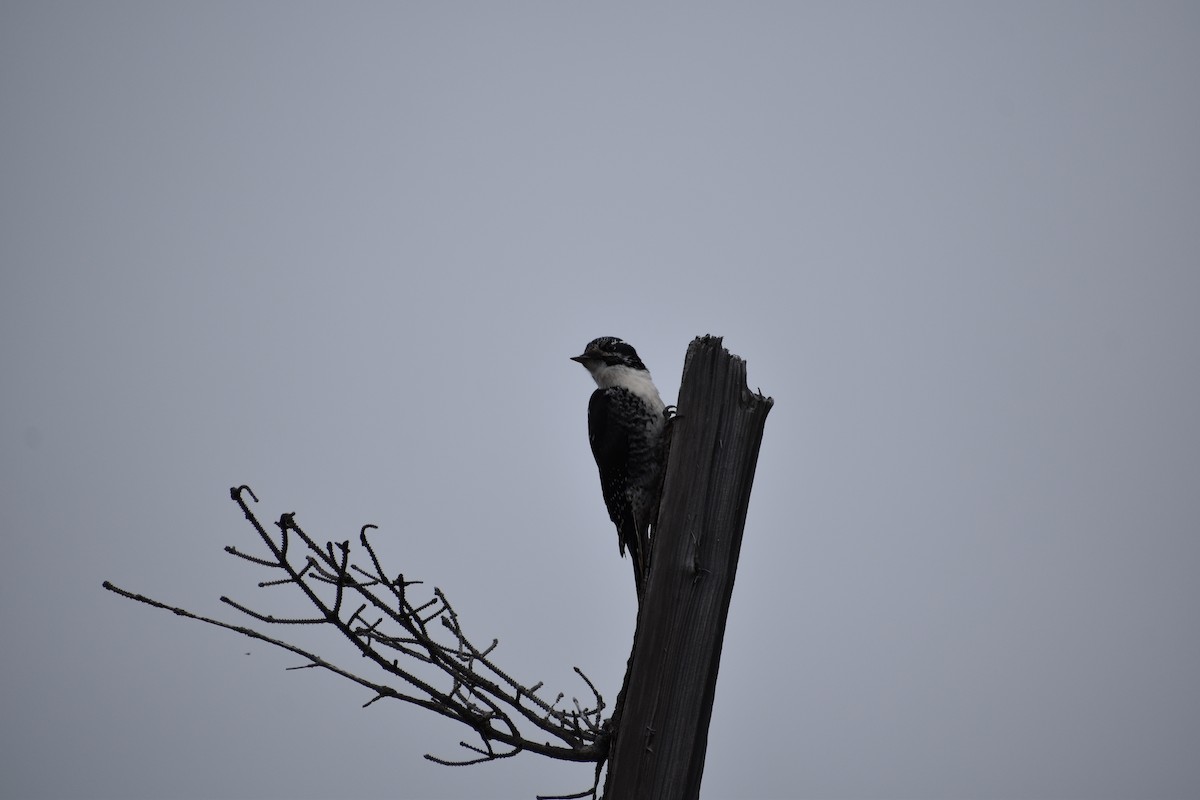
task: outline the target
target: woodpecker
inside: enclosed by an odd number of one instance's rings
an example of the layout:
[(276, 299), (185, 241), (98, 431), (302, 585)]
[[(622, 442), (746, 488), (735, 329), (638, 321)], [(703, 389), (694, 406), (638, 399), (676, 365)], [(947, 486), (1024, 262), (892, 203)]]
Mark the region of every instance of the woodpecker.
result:
[(591, 396), (588, 409), (589, 441), (599, 472), (603, 496), (610, 518), (617, 528), (619, 549), (623, 557), (627, 547), (633, 564), (636, 591), (640, 601), (649, 567), (651, 526), (656, 524), (666, 456), (668, 412), (647, 369), (632, 346), (616, 337), (600, 337), (588, 343), (582, 354), (570, 358), (586, 367), (598, 387)]

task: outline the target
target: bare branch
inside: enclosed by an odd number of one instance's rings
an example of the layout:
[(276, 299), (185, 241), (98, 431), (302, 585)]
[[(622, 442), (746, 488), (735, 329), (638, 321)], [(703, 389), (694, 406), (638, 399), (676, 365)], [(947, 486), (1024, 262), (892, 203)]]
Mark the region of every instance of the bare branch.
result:
[(232, 546), (225, 546), (224, 551), (261, 566), (272, 568), (281, 568), (277, 562), (252, 556), (242, 552)]
[(374, 524), (362, 525), (355, 547), (348, 541), (319, 543), (303, 530), (292, 513), (283, 513), (275, 524), (279, 535), (270, 535), (251, 509), (246, 494), (257, 504), (258, 499), (248, 486), (231, 488), (231, 496), (257, 533), (266, 552), (260, 556), (226, 546), (226, 552), (257, 565), (282, 572), (284, 577), (258, 582), (259, 588), (295, 586), (317, 613), (308, 617), (290, 617), (262, 612), (223, 596), (221, 601), (263, 624), (333, 626), (383, 677), (377, 680), (338, 666), (302, 648), (245, 627), (205, 617), (120, 588), (106, 581), (103, 587), (126, 598), (263, 641), (301, 656), (307, 662), (290, 670), (319, 668), (334, 672), (372, 691), (364, 707), (385, 699), (401, 700), (465, 724), (479, 737), (480, 745), (460, 743), (473, 757), (461, 760), (424, 756), (435, 763), (458, 766), (505, 759), (527, 750), (561, 760), (604, 763), (610, 736), (603, 724), (604, 701), (593, 683), (578, 667), (574, 669), (592, 694), (587, 707), (575, 699), (572, 708), (561, 708), (562, 692), (551, 703), (540, 697), (541, 682), (527, 686), (515, 680), (493, 660), (500, 644), (497, 638), (480, 648), (468, 637), (452, 604), (439, 588), (432, 589), (432, 596), (413, 601), (408, 590), (423, 583), (386, 570), (370, 540), (369, 532), (378, 529)]

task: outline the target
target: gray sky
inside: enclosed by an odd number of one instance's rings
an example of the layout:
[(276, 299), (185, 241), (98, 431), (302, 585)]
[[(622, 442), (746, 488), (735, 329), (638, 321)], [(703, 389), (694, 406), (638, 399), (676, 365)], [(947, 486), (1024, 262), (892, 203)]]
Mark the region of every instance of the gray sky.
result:
[[(0, 794), (7, 798), (513, 798), (585, 788), (590, 768), (530, 757), (454, 771), (422, 760), (424, 751), (452, 757), (464, 732), (417, 709), (366, 702), (366, 692), (253, 643), (103, 593), (102, 580), (239, 622), (220, 594), (299, 613), (299, 600), (253, 588), (263, 576), (221, 552), (253, 535), (226, 494), (231, 484), (252, 484), (268, 519), (290, 510), (318, 537), (346, 539), (370, 521), (390, 563), (445, 589), (478, 639), (501, 638), (499, 659), (519, 677), (576, 694), (575, 664), (616, 696), (635, 615), (629, 564), (619, 559), (586, 440), (587, 373), (566, 359), (596, 335), (621, 335), (636, 346), (671, 402), (689, 339), (711, 332), (748, 360), (751, 385), (773, 396), (726, 639), (704, 783), (705, 798), (1179, 798), (1200, 796), (1200, 418), (1200, 10), (1192, 3), (570, 5), (562, 4), (7, 3), (0, 7), (0, 518), (5, 568), (0, 587)], [(358, 664), (333, 637), (297, 633), (325, 656)]]

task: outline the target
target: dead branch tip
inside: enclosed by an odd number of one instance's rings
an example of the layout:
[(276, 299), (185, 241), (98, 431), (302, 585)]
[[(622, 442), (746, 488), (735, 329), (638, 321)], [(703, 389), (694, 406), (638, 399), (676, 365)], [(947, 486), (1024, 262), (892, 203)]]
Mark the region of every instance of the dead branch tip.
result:
[(235, 502), (242, 503), (241, 494), (244, 492), (248, 493), (255, 503), (259, 503), (259, 500), (251, 488), (247, 485), (243, 485), (231, 488), (231, 497)]

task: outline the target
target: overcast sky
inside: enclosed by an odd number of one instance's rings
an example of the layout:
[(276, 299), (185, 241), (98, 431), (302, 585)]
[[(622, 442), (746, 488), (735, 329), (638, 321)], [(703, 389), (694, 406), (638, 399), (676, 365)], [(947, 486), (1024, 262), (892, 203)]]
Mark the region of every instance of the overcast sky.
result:
[[(468, 627), (516, 677), (582, 695), (574, 665), (616, 697), (636, 613), (629, 564), (619, 558), (585, 435), (589, 376), (569, 359), (592, 337), (615, 334), (634, 344), (673, 403), (688, 341), (711, 332), (748, 361), (750, 386), (773, 395), (728, 626), (704, 780), (705, 799), (1193, 798), (1200, 795), (1200, 10), (1195, 3), (755, 3), (701, 4), (5, 2), (0, 7), (0, 493), (0, 794), (5, 798), (522, 798), (586, 788), (591, 769), (530, 756), (459, 770), (429, 764), (422, 753), (455, 756), (465, 732), (418, 709), (368, 701), (364, 690), (252, 641), (123, 600), (100, 589), (103, 579), (200, 612), (244, 623), (219, 595), (303, 614), (301, 600), (254, 587), (264, 576), (221, 551), (255, 543), (227, 489), (250, 483), (268, 520), (290, 510), (319, 539), (348, 539), (369, 521), (391, 566), (445, 589)], [(353, 669), (363, 663), (334, 637), (301, 630), (295, 636)]]

